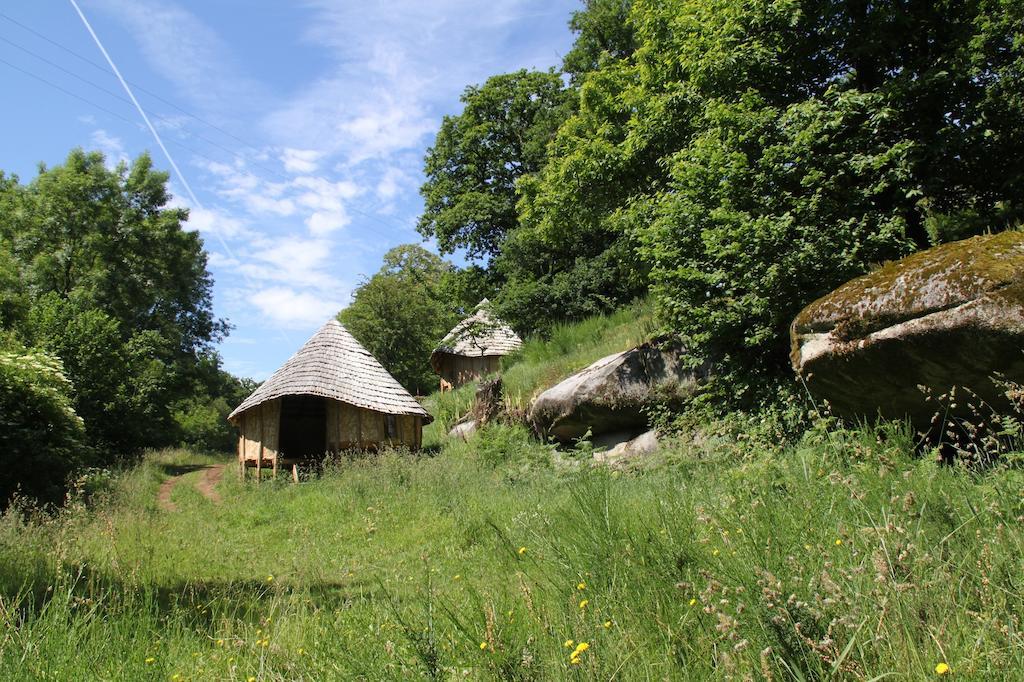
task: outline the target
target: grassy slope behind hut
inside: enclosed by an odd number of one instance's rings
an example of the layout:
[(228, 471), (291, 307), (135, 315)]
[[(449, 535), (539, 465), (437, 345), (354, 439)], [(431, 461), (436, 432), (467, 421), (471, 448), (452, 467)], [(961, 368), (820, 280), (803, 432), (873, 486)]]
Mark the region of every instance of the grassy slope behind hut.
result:
[[(0, 679), (267, 680), (434, 677), (468, 679), (874, 679), (927, 679), (943, 661), (962, 679), (1017, 679), (1024, 666), (1020, 577), (1024, 572), (1021, 491), (1024, 473), (1008, 465), (979, 476), (912, 457), (909, 436), (895, 427), (846, 431), (821, 425), (795, 444), (781, 446), (758, 436), (708, 438), (700, 448), (678, 442), (641, 470), (621, 474), (587, 466), (552, 466), (550, 452), (519, 427), (496, 425), (468, 443), (446, 444), (431, 457), (391, 453), (334, 463), (322, 476), (297, 486), (284, 482), (243, 485), (229, 474), (219, 486), (220, 504), (209, 501), (193, 489), (202, 472), (187, 473), (172, 493), (173, 513), (156, 506), (157, 490), (173, 466), (217, 461), (180, 451), (156, 453), (112, 482), (107, 498), (25, 522), (13, 512), (0, 519)], [(618, 349), (634, 330), (606, 319), (550, 355), (538, 341), (527, 345), (524, 362), (506, 372), (506, 383), (531, 394), (537, 383)]]

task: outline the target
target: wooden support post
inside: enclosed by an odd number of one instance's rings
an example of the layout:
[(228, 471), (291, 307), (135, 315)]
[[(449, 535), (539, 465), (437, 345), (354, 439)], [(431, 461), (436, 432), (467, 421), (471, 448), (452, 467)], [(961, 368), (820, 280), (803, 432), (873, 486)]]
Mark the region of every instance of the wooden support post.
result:
[(261, 473), (262, 457), (262, 453), (259, 453), (256, 462), (256, 473), (257, 483), (260, 483), (262, 478)]
[(297, 464), (293, 464), (292, 469), (292, 476), (294, 483), (298, 484), (299, 482), (299, 477)]
[(278, 470), (278, 459), (276, 453), (272, 460), (273, 472), (273, 477), (276, 481)]

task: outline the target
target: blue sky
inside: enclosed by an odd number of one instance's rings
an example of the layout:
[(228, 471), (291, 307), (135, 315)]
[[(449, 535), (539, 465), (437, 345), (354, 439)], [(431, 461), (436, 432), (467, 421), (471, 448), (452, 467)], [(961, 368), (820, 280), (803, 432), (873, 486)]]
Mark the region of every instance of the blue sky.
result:
[[(150, 117), (199, 201), (195, 206), (178, 176), (171, 180), (174, 203), (191, 209), (189, 227), (203, 234), (215, 282), (214, 309), (236, 327), (219, 349), (230, 372), (263, 380), (324, 322), (347, 304), (359, 279), (378, 270), (383, 252), (396, 245), (421, 240), (413, 227), (421, 208), (422, 159), (445, 114), (458, 113), (461, 90), (494, 74), (520, 69), (556, 67), (573, 40), (566, 24), (576, 0), (442, 0), (254, 2), (250, 0), (79, 0), (81, 8)], [(6, 98), (0, 110), (1, 168), (29, 181), (40, 162), (57, 165), (74, 146), (103, 150), (112, 164), (148, 149), (159, 167), (171, 168), (112, 73), (103, 67), (103, 57), (70, 4), (61, 0), (6, 3), (0, 8), (0, 83)]]

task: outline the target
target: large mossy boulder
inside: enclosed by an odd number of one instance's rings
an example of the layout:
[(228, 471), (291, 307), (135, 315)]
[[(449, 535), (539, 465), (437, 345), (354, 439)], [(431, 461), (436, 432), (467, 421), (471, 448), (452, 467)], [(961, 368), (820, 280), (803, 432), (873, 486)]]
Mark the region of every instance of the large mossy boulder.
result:
[(576, 440), (590, 431), (592, 435), (621, 431), (639, 433), (648, 427), (644, 409), (654, 401), (671, 397), (678, 398), (693, 391), (702, 377), (702, 370), (687, 369), (682, 348), (678, 343), (665, 340), (656, 340), (626, 351), (605, 357), (543, 392), (532, 404), (528, 418), (537, 432), (564, 442)]
[[(849, 418), (867, 417), (908, 418), (918, 429), (928, 429), (940, 408), (951, 417), (970, 417), (972, 405), (1000, 411), (1010, 408), (1003, 385), (994, 375), (1016, 382), (1024, 381), (1024, 233), (1012, 231), (941, 245), (899, 260), (846, 284), (806, 307), (791, 324), (792, 365), (813, 396), (827, 400), (834, 414)], [(942, 405), (925, 397), (945, 395), (955, 386), (957, 399)]]

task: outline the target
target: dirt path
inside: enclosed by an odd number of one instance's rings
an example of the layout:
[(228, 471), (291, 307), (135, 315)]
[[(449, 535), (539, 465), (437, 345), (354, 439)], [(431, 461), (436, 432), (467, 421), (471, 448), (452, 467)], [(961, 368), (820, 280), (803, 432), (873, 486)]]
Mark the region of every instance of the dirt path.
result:
[[(202, 470), (201, 476), (195, 485), (196, 489), (206, 498), (212, 502), (219, 503), (222, 498), (215, 488), (223, 476), (226, 465), (222, 464), (217, 464), (197, 468)], [(184, 475), (192, 470), (187, 470), (182, 473), (171, 476), (162, 483), (158, 491), (157, 504), (161, 509), (172, 512), (177, 510), (177, 506), (171, 499), (172, 491), (182, 480)]]
[(197, 490), (205, 497), (214, 503), (220, 503), (221, 497), (216, 488), (224, 473), (226, 465), (222, 464), (208, 466), (202, 473), (201, 477), (196, 485)]

